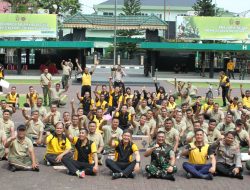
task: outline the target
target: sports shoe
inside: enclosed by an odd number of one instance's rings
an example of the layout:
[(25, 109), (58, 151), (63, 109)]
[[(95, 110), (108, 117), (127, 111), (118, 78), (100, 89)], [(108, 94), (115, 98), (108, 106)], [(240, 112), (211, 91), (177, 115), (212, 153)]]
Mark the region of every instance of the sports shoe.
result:
[(85, 171), (79, 171), (79, 169), (76, 173), (79, 178), (84, 178), (85, 176)]
[(192, 178), (192, 174), (188, 172), (186, 175), (187, 180), (188, 179)]
[(162, 174), (161, 178), (162, 176), (162, 180), (163, 179), (174, 181), (175, 181), (175, 179), (173, 175), (171, 174), (164, 174), (166, 173)]
[(16, 171), (16, 167), (12, 165), (9, 165), (9, 168), (8, 168), (11, 172), (15, 172)]
[(113, 181), (114, 180), (122, 177), (122, 174), (120, 173), (113, 173), (112, 176)]

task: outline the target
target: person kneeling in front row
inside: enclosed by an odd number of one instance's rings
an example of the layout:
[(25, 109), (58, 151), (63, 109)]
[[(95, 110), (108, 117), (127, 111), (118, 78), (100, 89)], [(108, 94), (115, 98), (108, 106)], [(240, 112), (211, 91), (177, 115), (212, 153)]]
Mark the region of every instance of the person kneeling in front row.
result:
[(151, 163), (148, 165), (146, 165), (145, 169), (147, 173), (147, 177), (150, 178), (152, 177), (166, 179), (170, 180), (175, 181), (173, 174), (177, 172), (177, 168), (175, 165), (175, 154), (171, 146), (167, 145), (165, 142), (165, 133), (161, 131), (159, 131), (156, 137), (156, 141), (151, 144), (144, 154), (145, 158), (151, 155)]
[(79, 131), (79, 137), (72, 137), (74, 136), (68, 134), (67, 130), (66, 129), (66, 133), (68, 137), (74, 146), (75, 147), (74, 154), (74, 158), (72, 159), (68, 157), (63, 157), (62, 162), (68, 169), (70, 175), (76, 175), (80, 178), (84, 178), (86, 173), (86, 175), (93, 175), (97, 174), (98, 170), (98, 161), (96, 143), (88, 139), (88, 130), (82, 127)]
[[(112, 179), (116, 179), (124, 177), (127, 178), (134, 178), (135, 176), (135, 172), (138, 172), (140, 168), (140, 155), (138, 149), (138, 148), (131, 140), (131, 135), (130, 131), (126, 130), (124, 130), (121, 141), (116, 140), (116, 135), (112, 135), (112, 138), (111, 138), (109, 143), (111, 147), (115, 148), (115, 160), (110, 159), (106, 159), (106, 166), (113, 172), (112, 177)], [(136, 160), (132, 161), (132, 155), (135, 154), (135, 159)]]
[(13, 172), (17, 170), (30, 171), (39, 171), (39, 167), (36, 161), (36, 158), (32, 142), (27, 136), (26, 138), (26, 127), (23, 125), (19, 125), (17, 128), (17, 134), (13, 136), (8, 139), (5, 145), (5, 148), (9, 148), (9, 153), (8, 157), (9, 165), (9, 170)]

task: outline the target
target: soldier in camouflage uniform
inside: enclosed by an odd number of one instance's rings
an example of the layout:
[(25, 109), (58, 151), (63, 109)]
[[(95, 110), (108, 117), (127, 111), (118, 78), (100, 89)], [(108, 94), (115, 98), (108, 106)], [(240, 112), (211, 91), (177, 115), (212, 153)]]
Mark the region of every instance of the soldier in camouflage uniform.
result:
[(165, 144), (165, 133), (161, 131), (160, 130), (157, 134), (156, 141), (151, 144), (143, 156), (147, 157), (151, 155), (151, 163), (148, 165), (146, 165), (145, 169), (147, 173), (147, 177), (150, 178), (152, 177), (157, 178), (167, 179), (170, 180), (175, 181), (174, 175), (173, 174), (177, 172), (177, 168), (175, 165), (175, 154), (171, 146)]

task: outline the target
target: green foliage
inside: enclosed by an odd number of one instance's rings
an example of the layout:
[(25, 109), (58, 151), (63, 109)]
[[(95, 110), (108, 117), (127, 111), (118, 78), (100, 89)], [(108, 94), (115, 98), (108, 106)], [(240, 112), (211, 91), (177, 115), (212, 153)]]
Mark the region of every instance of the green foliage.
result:
[(36, 7), (37, 4), (35, 0), (5, 0), (5, 1), (10, 3), (11, 5), (12, 12), (17, 13), (27, 13), (29, 11), (29, 7), (33, 7), (32, 8)]
[[(50, 13), (54, 13), (60, 15), (72, 15), (76, 13), (80, 10), (80, 5), (79, 0), (38, 0), (38, 3), (39, 7), (50, 10)], [(55, 6), (56, 8), (56, 9), (54, 8)]]
[[(124, 6), (122, 9), (123, 13), (120, 14), (122, 15), (140, 15), (141, 8), (141, 4), (140, 0), (124, 0)], [(132, 58), (134, 54), (137, 50), (139, 48), (137, 48), (135, 43), (119, 43), (117, 49), (120, 53), (121, 51), (122, 57), (124, 57), (126, 53), (127, 57), (126, 55), (127, 58)], [(140, 35), (140, 32), (137, 30), (122, 30), (117, 32), (117, 35), (130, 38), (132, 36), (136, 35)]]
[(198, 12), (198, 16), (215, 16), (217, 12), (216, 7), (216, 5), (212, 3), (212, 0), (197, 0), (197, 2), (193, 5), (193, 9)]

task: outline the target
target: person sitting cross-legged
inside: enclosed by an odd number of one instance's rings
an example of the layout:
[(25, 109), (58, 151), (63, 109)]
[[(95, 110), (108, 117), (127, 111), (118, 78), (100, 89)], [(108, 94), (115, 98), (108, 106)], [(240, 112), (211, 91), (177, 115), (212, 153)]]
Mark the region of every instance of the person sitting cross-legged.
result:
[[(71, 144), (68, 138), (63, 134), (64, 130), (64, 125), (60, 120), (59, 122), (55, 124), (55, 132), (54, 132), (46, 137), (46, 145), (47, 145), (46, 149), (46, 153), (45, 157), (46, 165), (60, 165), (63, 157), (71, 157)], [(49, 133), (48, 131), (47, 134)]]
[(16, 135), (10, 137), (5, 144), (5, 148), (9, 148), (8, 160), (9, 162), (9, 170), (13, 172), (14, 172), (18, 170), (27, 171), (39, 171), (39, 166), (36, 161), (36, 158), (32, 142), (27, 136), (26, 138), (26, 129), (25, 125), (19, 125), (17, 128), (17, 134), (14, 134)]
[(62, 159), (62, 163), (68, 168), (69, 172), (69, 174), (73, 175), (77, 175), (80, 178), (84, 178), (86, 173), (86, 175), (93, 175), (97, 174), (98, 170), (98, 163), (97, 150), (95, 142), (88, 139), (88, 130), (82, 127), (79, 131), (79, 137), (74, 137), (67, 132), (67, 130), (66, 129), (66, 133), (68, 137), (74, 146), (75, 147), (74, 154), (74, 158), (72, 159), (68, 157), (63, 157)]
[(173, 174), (177, 171), (177, 167), (175, 165), (175, 154), (171, 146), (166, 144), (165, 141), (165, 134), (163, 131), (159, 131), (156, 137), (156, 141), (151, 144), (144, 154), (145, 157), (151, 156), (151, 163), (148, 165), (146, 165), (145, 169), (147, 173), (147, 177), (150, 178), (152, 177), (166, 179), (170, 180), (175, 181)]
[(230, 131), (225, 134), (225, 138), (219, 141), (218, 141), (211, 146), (216, 146), (216, 151), (215, 151), (217, 159), (216, 168), (216, 174), (218, 175), (230, 177), (234, 178), (243, 179), (242, 171), (243, 171), (242, 165), (241, 161), (240, 148), (238, 143), (235, 143), (235, 133), (234, 131)]
[[(138, 149), (138, 148), (131, 140), (131, 135), (130, 131), (126, 130), (124, 130), (121, 141), (113, 140), (116, 139), (116, 135), (113, 135), (111, 139), (110, 140), (110, 146), (115, 148), (115, 160), (110, 159), (106, 159), (106, 166), (113, 172), (112, 177), (112, 179), (116, 179), (124, 177), (127, 178), (134, 178), (135, 176), (135, 172), (138, 172), (140, 168), (140, 155)], [(132, 159), (133, 152), (135, 155), (135, 159), (133, 162)]]
[[(183, 163), (183, 167), (184, 169), (187, 173), (187, 177), (188, 179), (192, 177), (196, 178), (200, 178), (210, 180), (214, 179), (212, 174), (215, 173), (216, 167), (216, 160), (214, 154), (210, 145), (204, 143), (204, 131), (201, 129), (197, 129), (195, 132), (195, 142), (191, 143), (188, 144), (184, 150), (183, 148), (182, 156), (189, 156), (189, 161)], [(207, 157), (209, 156), (211, 163), (207, 164)]]

